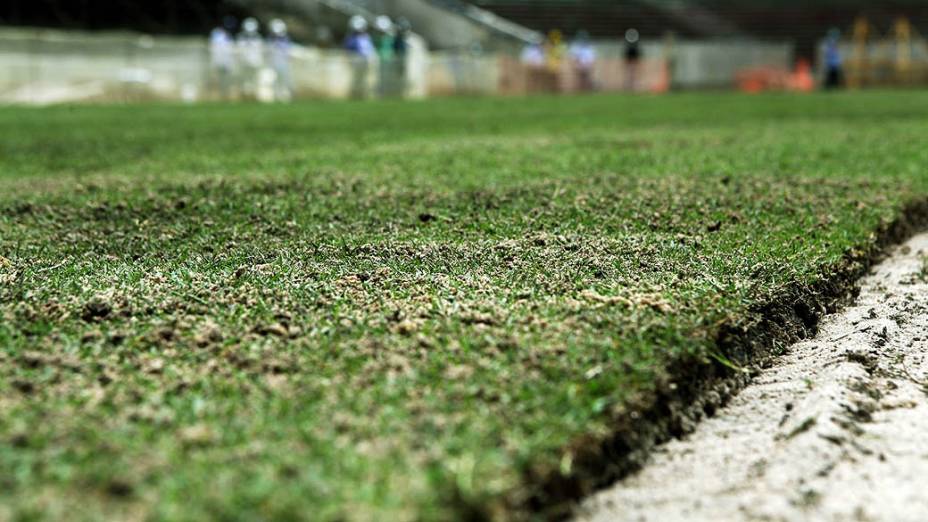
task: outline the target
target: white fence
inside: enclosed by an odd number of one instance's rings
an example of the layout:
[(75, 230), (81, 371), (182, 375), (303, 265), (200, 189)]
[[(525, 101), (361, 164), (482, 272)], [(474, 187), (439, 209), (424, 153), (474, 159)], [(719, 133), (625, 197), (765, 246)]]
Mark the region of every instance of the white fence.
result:
[[(214, 99), (219, 96), (218, 79), (211, 69), (206, 38), (152, 37), (130, 33), (93, 33), (0, 29), (0, 103), (46, 103), (87, 101), (179, 100), (192, 101)], [(414, 39), (406, 59), (401, 90), (405, 97), (458, 94), (515, 94), (537, 91), (558, 92), (576, 90), (576, 74), (569, 61), (548, 71), (531, 71), (506, 54), (474, 54), (466, 52), (427, 52), (420, 39)], [(752, 42), (680, 42), (669, 48), (658, 42), (645, 42), (639, 90), (660, 90), (669, 83), (678, 88), (733, 87), (738, 71), (760, 66), (790, 70), (794, 54), (790, 45)], [(382, 70), (376, 59), (361, 67), (349, 54), (337, 49), (322, 49), (295, 46), (291, 56), (292, 89), (296, 98), (324, 97), (375, 96), (383, 89), (379, 86), (390, 70)], [(602, 90), (619, 90), (625, 87), (622, 43), (597, 42), (598, 60), (593, 72), (595, 86)]]
[[(768, 68), (786, 71), (792, 70), (794, 66), (794, 46), (790, 43), (735, 39), (721, 40), (677, 40), (672, 43), (657, 41), (645, 41), (641, 47), (644, 60), (663, 60), (666, 64), (672, 87), (678, 89), (729, 88), (734, 86), (739, 73), (747, 69), (758, 68)], [(620, 59), (624, 51), (624, 46), (620, 44), (601, 42), (598, 46), (599, 58)]]
[(196, 96), (201, 86), (206, 82), (208, 71), (206, 49), (199, 39), (157, 39), (133, 34), (102, 34), (91, 37), (74, 33), (52, 32), (4, 31), (0, 36), (0, 101), (17, 103), (45, 103), (79, 99), (93, 100), (146, 96), (179, 99), (184, 94)]
[(715, 88), (732, 86), (739, 72), (752, 68), (768, 68), (789, 71), (794, 67), (794, 48), (792, 44), (784, 43), (772, 43), (730, 40), (701, 42), (695, 41), (682, 42), (674, 46), (672, 54), (672, 67), (673, 87), (678, 88)]
[[(206, 38), (151, 37), (129, 33), (88, 33), (28, 30), (0, 30), (0, 102), (41, 104), (71, 101), (198, 100), (214, 99), (219, 96), (218, 78), (211, 68)], [(355, 59), (344, 51), (294, 46), (291, 55), (292, 88), (297, 97), (348, 97), (355, 93), (358, 84), (364, 84), (361, 96), (376, 95), (381, 74), (378, 60), (370, 60), (360, 67)], [(404, 96), (421, 97), (427, 94), (428, 55), (420, 42), (412, 40), (406, 62)]]

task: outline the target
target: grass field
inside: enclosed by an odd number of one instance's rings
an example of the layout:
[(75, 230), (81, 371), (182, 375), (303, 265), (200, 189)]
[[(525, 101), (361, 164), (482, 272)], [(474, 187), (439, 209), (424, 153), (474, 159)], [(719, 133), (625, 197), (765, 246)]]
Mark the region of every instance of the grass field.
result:
[(290, 106), (161, 106), (0, 109), (0, 520), (118, 518), (168, 520), (398, 520), (517, 516), (541, 477), (572, 474), (575, 454), (648, 406), (648, 397), (675, 384), (675, 368), (729, 363), (717, 341), (722, 330), (757, 324), (759, 308), (798, 288), (811, 291), (850, 261), (873, 254), (878, 230), (899, 217), (904, 206), (928, 197), (928, 92), (883, 92), (809, 96), (700, 94), (667, 96), (441, 100), (418, 103), (309, 103)]

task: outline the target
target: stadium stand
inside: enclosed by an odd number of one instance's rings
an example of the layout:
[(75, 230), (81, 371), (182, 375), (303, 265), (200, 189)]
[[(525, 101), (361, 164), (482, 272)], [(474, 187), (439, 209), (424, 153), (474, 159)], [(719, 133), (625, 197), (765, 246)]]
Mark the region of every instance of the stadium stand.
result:
[(43, 27), (65, 29), (96, 30), (113, 29), (131, 30), (154, 34), (203, 34), (211, 28), (221, 16), (226, 14), (242, 16), (249, 12), (237, 3), (231, 3), (224, 0), (164, 0), (156, 2), (140, 0), (96, 0), (92, 1), (58, 0), (4, 0), (0, 5), (0, 25)]
[(866, 16), (874, 26), (889, 28), (896, 17), (906, 17), (921, 33), (928, 33), (928, 3), (921, 0), (889, 0), (876, 2), (863, 0), (755, 0), (748, 2), (736, 0), (684, 0), (678, 1), (656, 0), (630, 0), (618, 2), (606, 0), (473, 0), (476, 5), (530, 28), (542, 31), (558, 29), (570, 35), (583, 28), (596, 38), (616, 39), (629, 27), (636, 27), (644, 38), (661, 37), (667, 30), (685, 38), (752, 37), (765, 40), (795, 42), (797, 57), (814, 60), (816, 46), (828, 28), (836, 27), (849, 32), (858, 15)]

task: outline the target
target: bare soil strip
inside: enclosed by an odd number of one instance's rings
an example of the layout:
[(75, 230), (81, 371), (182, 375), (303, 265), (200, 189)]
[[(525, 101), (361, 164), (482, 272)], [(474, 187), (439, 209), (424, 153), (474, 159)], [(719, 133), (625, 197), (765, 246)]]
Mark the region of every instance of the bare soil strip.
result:
[(892, 257), (876, 266), (862, 282), (861, 293), (852, 306), (823, 320), (817, 336), (791, 346), (714, 417), (704, 421), (691, 435), (656, 448), (645, 468), (585, 501), (576, 514), (577, 521), (763, 520), (768, 521), (819, 520), (928, 521), (928, 497), (925, 493), (928, 470), (928, 234), (920, 234), (894, 250)]

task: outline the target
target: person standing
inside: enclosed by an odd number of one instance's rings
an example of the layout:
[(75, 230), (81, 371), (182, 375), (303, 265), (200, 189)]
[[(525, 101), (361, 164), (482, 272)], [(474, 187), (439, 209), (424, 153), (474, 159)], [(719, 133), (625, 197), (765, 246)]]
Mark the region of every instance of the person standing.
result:
[(224, 100), (229, 99), (232, 93), (232, 86), (235, 63), (235, 57), (234, 44), (231, 31), (236, 27), (234, 18), (226, 17), (222, 25), (215, 28), (211, 31), (209, 39), (209, 49), (211, 73), (211, 77), (214, 84), (218, 89), (220, 98)]
[(520, 56), (521, 63), (529, 67), (536, 68), (544, 67), (545, 61), (545, 51), (540, 40), (532, 40), (523, 47)]
[(257, 99), (257, 95), (260, 72), (264, 65), (264, 43), (259, 31), (259, 22), (253, 16), (243, 20), (242, 29), (237, 38), (237, 44), (241, 67), (241, 92), (246, 98)]
[(640, 35), (636, 29), (631, 28), (626, 31), (625, 36), (626, 43), (625, 52), (625, 82), (626, 90), (633, 91), (637, 89), (638, 85), (639, 66), (641, 57), (641, 50), (639, 44)]
[(397, 89), (398, 93), (401, 97), (405, 97), (408, 93), (409, 88), (408, 81), (408, 52), (412, 35), (411, 23), (405, 18), (398, 18), (395, 28), (395, 34), (393, 40), (393, 54), (395, 62)]
[(563, 40), (563, 35), (560, 30), (554, 29), (549, 32), (545, 44), (545, 57), (549, 71), (555, 74), (560, 74), (564, 56), (567, 50)]
[(396, 89), (395, 46), (396, 35), (395, 30), (395, 26), (388, 16), (384, 15), (379, 15), (375, 20), (375, 24), (378, 34), (376, 50), (379, 61), (379, 69), (378, 94), (381, 96), (391, 96), (395, 94)]
[(593, 77), (593, 69), (596, 58), (596, 52), (590, 40), (589, 35), (586, 31), (581, 30), (577, 34), (574, 40), (569, 47), (569, 53), (576, 75), (578, 83), (578, 90), (588, 92), (594, 90)]
[(826, 90), (834, 90), (843, 87), (843, 59), (840, 48), (840, 31), (835, 28), (830, 30), (826, 38), (824, 51), (825, 73), (825, 79), (824, 86)]
[(270, 34), (268, 41), (271, 65), (275, 73), (274, 86), (274, 100), (285, 102), (292, 100), (292, 80), (290, 68), (290, 55), (292, 43), (288, 35), (285, 22), (279, 19), (275, 19), (270, 22)]
[(344, 46), (351, 56), (352, 76), (351, 96), (360, 99), (367, 98), (369, 94), (369, 73), (370, 63), (376, 52), (371, 38), (367, 29), (367, 22), (360, 14), (350, 17), (349, 24), (349, 32), (346, 38)]
[(546, 90), (545, 49), (541, 38), (537, 37), (529, 41), (523, 48), (520, 55), (520, 61), (523, 67), (521, 69), (524, 75), (525, 90), (529, 93), (542, 92)]

